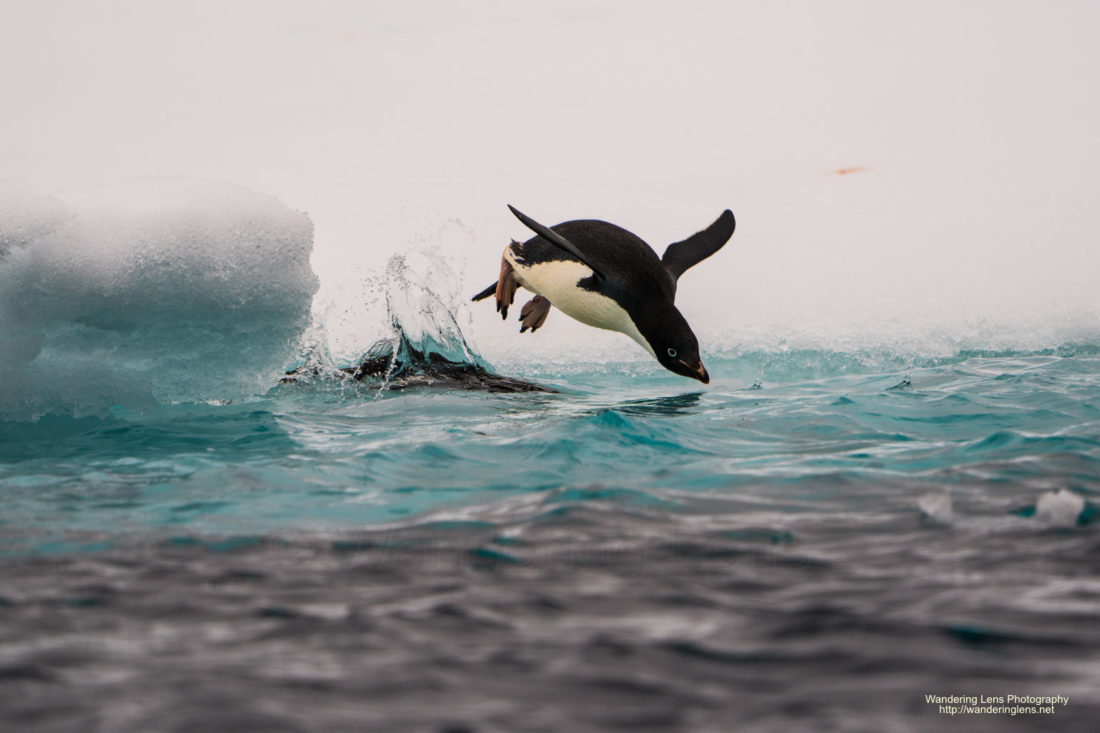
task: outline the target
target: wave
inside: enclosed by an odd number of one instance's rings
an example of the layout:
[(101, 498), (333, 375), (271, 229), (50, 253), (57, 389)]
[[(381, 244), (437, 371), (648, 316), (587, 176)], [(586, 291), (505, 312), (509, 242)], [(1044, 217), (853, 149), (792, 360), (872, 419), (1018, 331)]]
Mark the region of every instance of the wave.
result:
[(718, 374), (754, 382), (781, 383), (857, 375), (895, 375), (905, 383), (911, 371), (983, 362), (981, 369), (995, 369), (999, 363), (1032, 360), (1094, 358), (1100, 355), (1100, 343), (1072, 342), (1046, 348), (1024, 349), (996, 349), (962, 348), (951, 351), (927, 353), (911, 349), (897, 349), (888, 347), (843, 349), (819, 348), (746, 348), (732, 347), (721, 349), (706, 361), (714, 366)]

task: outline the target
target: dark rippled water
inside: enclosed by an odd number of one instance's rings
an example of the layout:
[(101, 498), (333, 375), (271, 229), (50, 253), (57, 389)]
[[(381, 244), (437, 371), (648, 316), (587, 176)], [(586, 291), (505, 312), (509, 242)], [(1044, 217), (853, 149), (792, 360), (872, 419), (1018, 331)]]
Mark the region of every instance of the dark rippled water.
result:
[[(707, 361), (715, 382), (701, 391), (653, 369), (605, 364), (520, 374), (561, 390), (556, 394), (481, 394), (427, 388), (395, 392), (331, 383), (282, 385), (260, 400), (239, 404), (162, 406), (145, 413), (3, 424), (0, 463), (2, 578), (0, 593), (0, 727), (13, 730), (258, 731), (402, 730), (463, 731), (672, 730), (1092, 730), (1100, 710), (1100, 553), (1095, 501), (1100, 485), (1100, 357), (1092, 346), (1037, 353), (964, 353), (940, 359), (817, 352), (745, 353)], [(1051, 715), (945, 715), (925, 695), (1067, 695), (1071, 701)]]

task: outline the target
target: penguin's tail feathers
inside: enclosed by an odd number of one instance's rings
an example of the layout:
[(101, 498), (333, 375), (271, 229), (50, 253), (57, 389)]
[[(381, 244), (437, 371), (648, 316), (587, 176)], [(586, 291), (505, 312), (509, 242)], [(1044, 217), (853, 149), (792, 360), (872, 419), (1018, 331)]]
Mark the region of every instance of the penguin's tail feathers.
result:
[(497, 282), (495, 282), (471, 298), (474, 302), (482, 300), (490, 296), (495, 294), (497, 287)]

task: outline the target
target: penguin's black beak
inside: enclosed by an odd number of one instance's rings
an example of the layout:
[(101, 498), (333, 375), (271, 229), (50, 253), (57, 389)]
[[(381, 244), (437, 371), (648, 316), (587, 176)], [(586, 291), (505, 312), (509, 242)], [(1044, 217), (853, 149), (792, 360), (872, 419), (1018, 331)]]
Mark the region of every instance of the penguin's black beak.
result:
[(684, 365), (689, 373), (688, 375), (698, 380), (704, 384), (709, 384), (709, 375), (701, 362), (697, 362), (694, 366), (682, 360), (679, 362)]

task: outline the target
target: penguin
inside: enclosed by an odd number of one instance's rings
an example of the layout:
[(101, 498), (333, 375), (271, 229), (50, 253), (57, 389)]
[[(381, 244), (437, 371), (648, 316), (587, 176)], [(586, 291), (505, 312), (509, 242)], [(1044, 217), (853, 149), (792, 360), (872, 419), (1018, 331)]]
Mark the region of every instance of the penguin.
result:
[(498, 281), (471, 298), (476, 302), (495, 294), (497, 311), (506, 319), (517, 289), (520, 285), (536, 295), (520, 309), (521, 333), (542, 327), (552, 305), (581, 323), (626, 334), (657, 359), (662, 366), (677, 374), (709, 384), (709, 376), (701, 361), (697, 339), (674, 302), (679, 277), (688, 269), (718, 251), (733, 236), (735, 217), (727, 208), (712, 225), (686, 239), (669, 245), (661, 258), (642, 238), (616, 225), (601, 220), (573, 220), (548, 228), (509, 205), (513, 214), (537, 235), (523, 243), (514, 241), (504, 249)]

